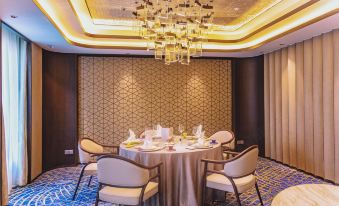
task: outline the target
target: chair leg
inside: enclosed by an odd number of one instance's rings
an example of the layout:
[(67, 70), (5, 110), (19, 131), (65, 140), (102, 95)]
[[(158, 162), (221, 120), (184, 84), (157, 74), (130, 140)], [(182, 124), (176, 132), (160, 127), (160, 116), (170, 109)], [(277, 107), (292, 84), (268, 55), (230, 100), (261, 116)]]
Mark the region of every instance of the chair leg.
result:
[(82, 169), (78, 180), (76, 188), (73, 195), (72, 199), (74, 202), (77, 192), (78, 188), (84, 173), (85, 167), (88, 165), (85, 165)]
[(206, 193), (207, 177), (207, 171), (208, 167), (207, 162), (204, 162), (204, 170), (202, 183), (202, 187), (201, 204), (203, 206), (205, 206), (206, 198), (206, 194), (204, 193)]
[(237, 199), (238, 205), (241, 206), (240, 195), (235, 184), (233, 180), (231, 181), (233, 188), (233, 189)]
[(236, 191), (235, 195), (236, 194), (237, 201), (239, 206), (241, 206), (241, 203), (239, 193)]
[(159, 205), (162, 206), (164, 205), (164, 201), (162, 192), (159, 192)]
[(206, 190), (205, 181), (203, 182), (202, 193), (202, 201), (201, 199), (202, 204), (201, 202), (202, 206), (206, 205), (205, 204), (206, 198), (205, 200), (206, 196), (205, 197)]
[(87, 186), (89, 187), (91, 183), (92, 177), (94, 176), (91, 175)]
[[(160, 179), (159, 177), (158, 187), (159, 203), (160, 206), (163, 206), (164, 204), (163, 189), (161, 178)], [(161, 177), (161, 172), (160, 168), (158, 169), (159, 175)]]
[(233, 179), (229, 178), (230, 181), (232, 185), (234, 193), (235, 193), (237, 200), (239, 206), (241, 206), (241, 203), (239, 193), (237, 189), (237, 187)]
[(257, 194), (259, 198), (261, 205), (264, 206), (261, 196), (257, 182), (255, 184), (255, 189), (256, 187)]
[(95, 206), (98, 206), (99, 200), (99, 191), (100, 191), (102, 187), (100, 183), (99, 185), (96, 197)]

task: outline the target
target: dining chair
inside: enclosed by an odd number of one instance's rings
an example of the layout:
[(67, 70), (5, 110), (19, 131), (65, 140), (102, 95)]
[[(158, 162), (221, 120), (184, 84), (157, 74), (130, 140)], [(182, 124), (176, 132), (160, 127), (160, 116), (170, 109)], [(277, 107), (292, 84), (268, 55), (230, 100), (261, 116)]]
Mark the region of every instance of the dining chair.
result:
[[(99, 201), (107, 202), (119, 205), (134, 205), (143, 206), (145, 201), (157, 194), (159, 195), (159, 203), (161, 206), (163, 202), (161, 190), (161, 175), (160, 171), (162, 163), (150, 167), (142, 165), (123, 157), (115, 155), (106, 155), (98, 158), (98, 177), (99, 187), (97, 193), (96, 201), (95, 205), (98, 205)], [(155, 175), (150, 175), (152, 170), (156, 170)], [(112, 171), (114, 171), (114, 175), (112, 175)], [(158, 179), (158, 182), (153, 180)]]
[[(76, 188), (73, 195), (72, 199), (75, 200), (76, 196), (81, 180), (84, 175), (90, 175), (90, 176), (88, 184), (89, 187), (93, 176), (97, 173), (97, 166), (96, 159), (98, 156), (115, 153), (119, 154), (119, 146), (113, 145), (114, 146), (101, 145), (93, 140), (88, 138), (83, 138), (79, 140), (78, 144), (79, 158), (80, 164), (84, 165), (82, 168), (77, 184)], [(106, 153), (105, 148), (110, 148), (114, 150), (113, 152), (107, 152)]]
[(144, 139), (145, 137), (145, 131), (143, 131), (139, 136), (139, 138)]
[[(223, 152), (228, 151), (234, 151), (235, 149), (235, 140), (234, 133), (231, 131), (227, 131), (228, 130), (224, 131), (219, 131), (214, 134), (209, 138), (212, 139), (213, 139), (220, 143), (223, 150)], [(223, 153), (223, 157), (224, 159), (228, 159), (229, 157), (229, 153)]]
[[(230, 192), (235, 193), (237, 201), (239, 206), (241, 206), (240, 195), (241, 194), (255, 187), (258, 196), (261, 204), (263, 206), (262, 198), (261, 197), (257, 182), (257, 178), (255, 174), (256, 167), (257, 163), (259, 150), (257, 144), (248, 148), (242, 152), (231, 158), (227, 160), (220, 160), (222, 161), (214, 160), (202, 159), (204, 166), (204, 171), (202, 185), (202, 202), (204, 206), (206, 199), (205, 198), (206, 188), (209, 188), (219, 190), (226, 192)], [(220, 171), (214, 170), (209, 169), (209, 164), (224, 164), (224, 169)], [(231, 153), (233, 156), (234, 152)]]

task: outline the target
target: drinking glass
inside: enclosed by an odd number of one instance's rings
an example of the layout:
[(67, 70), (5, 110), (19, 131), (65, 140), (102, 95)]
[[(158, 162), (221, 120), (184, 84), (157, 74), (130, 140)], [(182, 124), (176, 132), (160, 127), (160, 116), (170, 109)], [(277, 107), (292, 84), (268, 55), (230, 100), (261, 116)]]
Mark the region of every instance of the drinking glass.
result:
[(170, 138), (173, 137), (174, 130), (173, 127), (168, 128), (170, 129), (170, 133), (168, 134), (170, 134)]
[(183, 133), (185, 129), (184, 125), (180, 124), (179, 123), (178, 130), (180, 134), (181, 136), (182, 134)]
[(153, 138), (154, 134), (153, 134), (154, 132), (152, 128), (145, 128), (145, 142), (144, 142), (146, 146), (151, 146), (153, 142)]
[(195, 137), (196, 136), (198, 127), (197, 126), (193, 127), (193, 129), (192, 133)]

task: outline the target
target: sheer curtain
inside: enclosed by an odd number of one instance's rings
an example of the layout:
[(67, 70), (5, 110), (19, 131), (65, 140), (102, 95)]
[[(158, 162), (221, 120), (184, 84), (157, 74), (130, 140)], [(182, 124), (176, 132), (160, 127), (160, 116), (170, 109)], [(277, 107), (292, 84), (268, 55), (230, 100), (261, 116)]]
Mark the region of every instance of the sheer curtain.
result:
[(27, 62), (27, 42), (15, 32), (6, 26), (3, 25), (2, 30), (2, 93), (3, 115), (4, 136), (5, 142), (6, 167), (8, 188), (8, 194), (13, 187), (27, 184), (27, 147), (26, 124), (26, 84)]

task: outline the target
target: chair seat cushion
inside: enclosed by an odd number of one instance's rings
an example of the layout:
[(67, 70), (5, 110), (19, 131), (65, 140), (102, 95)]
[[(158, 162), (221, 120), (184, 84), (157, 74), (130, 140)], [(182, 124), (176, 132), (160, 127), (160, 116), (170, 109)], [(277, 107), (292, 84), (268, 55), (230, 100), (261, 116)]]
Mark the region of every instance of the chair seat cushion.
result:
[[(99, 198), (100, 200), (108, 202), (117, 204), (130, 205), (137, 205), (139, 202), (139, 197), (141, 192), (141, 188), (118, 188), (114, 187), (106, 186), (99, 191)], [(145, 201), (156, 194), (158, 191), (158, 183), (153, 182), (149, 182), (147, 186), (146, 187), (144, 194), (143, 201)]]
[[(207, 175), (207, 180), (206, 185), (207, 187), (219, 190), (230, 192), (234, 192), (231, 182), (223, 175), (219, 174), (212, 174), (208, 176)], [(249, 175), (241, 178), (233, 179), (237, 187), (238, 192), (241, 193), (242, 193), (250, 189), (255, 185), (256, 177), (253, 175)]]
[(86, 175), (95, 175), (97, 172), (97, 163), (92, 163), (88, 164), (85, 168), (84, 171)]

